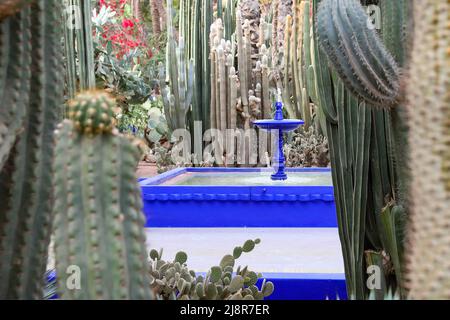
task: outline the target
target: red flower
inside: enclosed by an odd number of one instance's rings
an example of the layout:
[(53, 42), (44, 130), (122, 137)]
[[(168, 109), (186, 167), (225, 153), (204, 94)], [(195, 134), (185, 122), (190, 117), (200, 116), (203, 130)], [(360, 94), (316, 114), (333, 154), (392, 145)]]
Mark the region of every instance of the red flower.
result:
[(130, 28), (134, 27), (134, 24), (132, 20), (128, 19), (124, 19), (122, 22), (122, 26), (125, 28)]
[(116, 12), (116, 16), (121, 23), (108, 23), (104, 26), (99, 38), (104, 39), (101, 44), (106, 47), (110, 41), (111, 42), (113, 53), (119, 59), (123, 58), (123, 56), (128, 54), (132, 50), (139, 48), (143, 52), (147, 53), (148, 58), (154, 55), (148, 48), (145, 41), (142, 23), (137, 18), (125, 18), (125, 5), (128, 0), (99, 0), (98, 5), (100, 6), (107, 6)]

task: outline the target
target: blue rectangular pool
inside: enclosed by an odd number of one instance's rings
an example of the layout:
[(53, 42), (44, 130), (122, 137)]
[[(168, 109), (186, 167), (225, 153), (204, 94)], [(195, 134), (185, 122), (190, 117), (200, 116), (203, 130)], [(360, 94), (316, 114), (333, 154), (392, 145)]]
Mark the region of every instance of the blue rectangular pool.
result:
[(270, 179), (271, 170), (258, 168), (179, 168), (153, 178), (144, 179), (140, 181), (143, 193), (144, 209), (147, 220), (146, 227), (304, 227), (337, 227), (333, 189), (330, 169), (288, 169), (288, 181), (275, 182)]

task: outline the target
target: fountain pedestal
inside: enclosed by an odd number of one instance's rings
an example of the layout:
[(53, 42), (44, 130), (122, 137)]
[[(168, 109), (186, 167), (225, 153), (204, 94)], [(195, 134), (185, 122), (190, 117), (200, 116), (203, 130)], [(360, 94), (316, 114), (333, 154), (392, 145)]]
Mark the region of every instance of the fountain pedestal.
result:
[(273, 158), (273, 167), (275, 172), (270, 178), (275, 181), (280, 181), (287, 180), (287, 176), (285, 170), (285, 160), (283, 148), (284, 142), (283, 133), (295, 130), (300, 126), (304, 124), (304, 121), (295, 119), (284, 119), (282, 109), (284, 105), (280, 102), (276, 102), (276, 110), (275, 114), (274, 119), (266, 120), (257, 120), (252, 123), (263, 130), (272, 131), (276, 131), (278, 135), (278, 146)]

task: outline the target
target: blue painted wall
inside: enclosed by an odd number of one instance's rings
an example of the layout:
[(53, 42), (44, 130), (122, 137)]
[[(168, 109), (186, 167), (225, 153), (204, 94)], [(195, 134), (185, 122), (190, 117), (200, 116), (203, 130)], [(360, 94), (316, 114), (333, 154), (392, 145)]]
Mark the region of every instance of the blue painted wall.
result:
[[(181, 168), (166, 173), (155, 178), (142, 180), (140, 183), (142, 188), (144, 204), (144, 210), (147, 220), (146, 227), (290, 227), (337, 227), (336, 211), (332, 186), (179, 186), (173, 185), (165, 186), (159, 185), (164, 182), (187, 172), (253, 172), (259, 169), (235, 168), (231, 169), (217, 168)], [(318, 171), (331, 173), (329, 169), (298, 169), (294, 171)]]

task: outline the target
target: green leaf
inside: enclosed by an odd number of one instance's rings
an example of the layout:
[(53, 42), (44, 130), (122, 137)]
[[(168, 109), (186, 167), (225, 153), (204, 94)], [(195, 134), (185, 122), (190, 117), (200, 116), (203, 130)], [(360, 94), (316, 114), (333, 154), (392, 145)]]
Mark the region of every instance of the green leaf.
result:
[(220, 267), (223, 269), (225, 269), (227, 266), (234, 267), (235, 263), (235, 260), (233, 256), (231, 255), (225, 255), (222, 259), (220, 263)]
[(245, 281), (243, 277), (239, 275), (238, 275), (232, 279), (231, 282), (228, 287), (231, 293), (234, 293), (243, 288), (244, 284)]
[(175, 257), (175, 262), (178, 262), (180, 265), (184, 265), (182, 264), (186, 263), (187, 259), (188, 258), (186, 253), (181, 251), (177, 253)]
[(233, 255), (235, 259), (238, 259), (241, 255), (243, 251), (242, 247), (236, 247), (235, 249), (234, 247)]
[(247, 253), (252, 251), (255, 247), (255, 242), (252, 240), (248, 240), (244, 243), (243, 247), (243, 251)]
[(111, 55), (113, 50), (112, 42), (110, 41), (108, 41), (107, 44), (106, 48), (108, 55)]
[(221, 280), (222, 274), (222, 268), (218, 266), (215, 266), (211, 268), (210, 277), (211, 282), (215, 283)]

